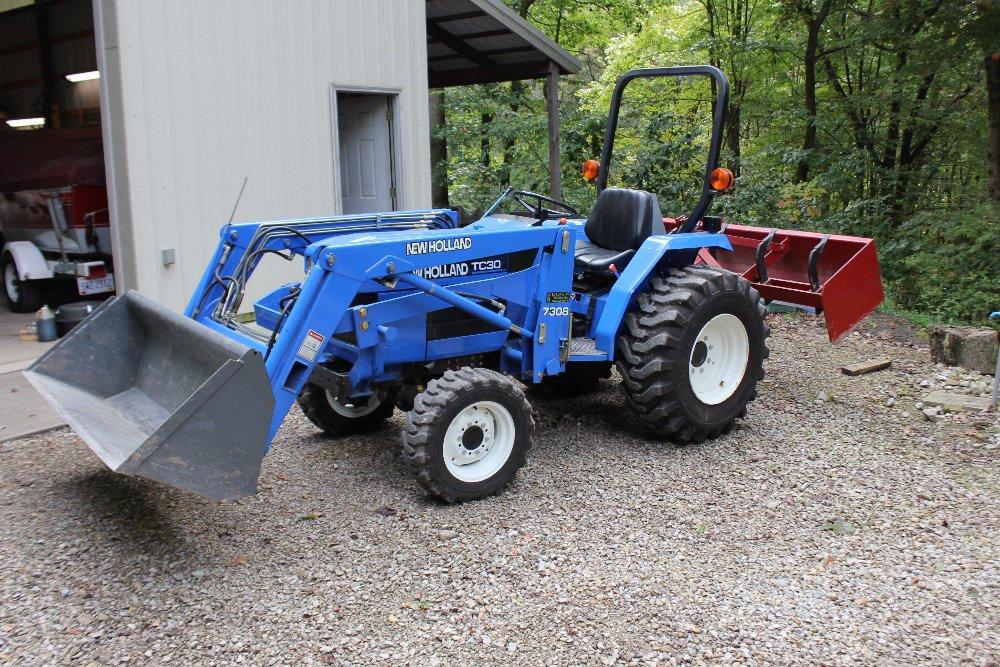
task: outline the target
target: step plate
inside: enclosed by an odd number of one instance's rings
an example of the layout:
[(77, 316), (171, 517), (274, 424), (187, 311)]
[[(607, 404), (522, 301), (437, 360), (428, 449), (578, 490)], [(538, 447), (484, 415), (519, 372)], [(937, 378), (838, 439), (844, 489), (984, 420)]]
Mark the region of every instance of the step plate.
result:
[(590, 338), (572, 338), (569, 347), (571, 361), (590, 361), (607, 360), (607, 354), (596, 347), (595, 340)]

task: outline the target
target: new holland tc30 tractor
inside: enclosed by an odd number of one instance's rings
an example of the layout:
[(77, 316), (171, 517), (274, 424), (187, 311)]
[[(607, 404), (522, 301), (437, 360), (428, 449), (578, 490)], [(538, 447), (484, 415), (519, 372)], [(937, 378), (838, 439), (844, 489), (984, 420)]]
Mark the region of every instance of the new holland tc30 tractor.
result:
[[(406, 412), (402, 454), (428, 492), (447, 502), (479, 498), (501, 491), (523, 465), (532, 442), (533, 418), (522, 385), (592, 384), (617, 365), (627, 403), (652, 436), (682, 443), (698, 442), (727, 432), (753, 399), (767, 353), (763, 298), (800, 304), (826, 313), (831, 340), (844, 334), (882, 301), (882, 290), (873, 244), (868, 239), (730, 226), (706, 214), (713, 196), (732, 185), (732, 174), (717, 167), (727, 95), (727, 78), (715, 67), (693, 66), (632, 70), (616, 83), (600, 162), (588, 165), (600, 195), (584, 220), (570, 205), (536, 193), (508, 190), (480, 220), (460, 228), (454, 211), (434, 210), (225, 225), (216, 251), (182, 317), (132, 291), (105, 304), (25, 372), (30, 380), (109, 467), (223, 500), (254, 493), (263, 457), (294, 401), (317, 427), (334, 437), (376, 429), (397, 407)], [(717, 92), (703, 191), (695, 209), (685, 218), (664, 218), (653, 193), (606, 187), (622, 92), (634, 78), (710, 76)], [(245, 324), (237, 317), (247, 282), (263, 255), (303, 256), (305, 278), (279, 287), (254, 303), (255, 323)], [(525, 207), (524, 215), (497, 214), (506, 199)]]

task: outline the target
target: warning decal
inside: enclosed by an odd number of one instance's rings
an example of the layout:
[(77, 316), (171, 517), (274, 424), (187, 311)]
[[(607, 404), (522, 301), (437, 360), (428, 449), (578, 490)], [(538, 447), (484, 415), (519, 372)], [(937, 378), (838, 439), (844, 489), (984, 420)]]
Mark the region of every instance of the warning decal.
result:
[(302, 357), (311, 361), (315, 361), (318, 353), (325, 339), (321, 334), (313, 330), (309, 330), (303, 339), (298, 350), (298, 356)]

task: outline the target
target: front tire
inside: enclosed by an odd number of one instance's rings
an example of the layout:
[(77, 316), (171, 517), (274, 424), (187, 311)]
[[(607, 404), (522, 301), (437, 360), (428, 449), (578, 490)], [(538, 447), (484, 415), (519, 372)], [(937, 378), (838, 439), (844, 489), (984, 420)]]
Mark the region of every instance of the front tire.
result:
[(392, 416), (397, 398), (394, 392), (381, 390), (354, 402), (342, 403), (330, 392), (316, 384), (307, 383), (297, 400), (306, 417), (315, 425), (329, 435), (339, 437), (370, 432), (380, 427), (385, 420)]
[(747, 404), (756, 397), (756, 384), (764, 377), (763, 362), (769, 354), (765, 342), (770, 330), (763, 321), (764, 306), (758, 293), (745, 279), (722, 269), (700, 266), (671, 271), (666, 277), (652, 279), (647, 290), (636, 297), (636, 310), (628, 314), (617, 341), (618, 357), (616, 364), (622, 378), (626, 402), (634, 413), (655, 435), (683, 443), (700, 442), (728, 432), (737, 418), (746, 414)]
[(10, 252), (4, 252), (0, 260), (0, 275), (3, 279), (4, 295), (11, 311), (18, 313), (28, 313), (37, 311), (42, 306), (42, 291), (39, 281), (23, 280), (19, 278), (16, 265)]
[(416, 395), (413, 408), (406, 416), (406, 425), (402, 434), (404, 458), (416, 475), (419, 482), (433, 495), (449, 503), (486, 497), (500, 492), (508, 485), (525, 462), (534, 425), (530, 407), (520, 387), (507, 377), (488, 369), (464, 367), (456, 371), (449, 370), (443, 376), (428, 383), (426, 390)]

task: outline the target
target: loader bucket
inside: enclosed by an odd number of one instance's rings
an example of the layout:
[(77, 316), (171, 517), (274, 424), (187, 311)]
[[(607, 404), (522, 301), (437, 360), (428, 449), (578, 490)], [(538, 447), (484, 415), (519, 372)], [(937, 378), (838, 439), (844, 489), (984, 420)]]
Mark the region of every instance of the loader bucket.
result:
[(117, 473), (141, 476), (216, 499), (234, 499), (252, 494), (256, 488), (274, 404), (261, 353), (132, 292), (106, 302), (24, 372), (28, 379), (104, 462)]
[[(834, 235), (802, 231), (728, 225), (723, 230), (733, 246), (733, 251), (712, 253), (703, 249), (699, 254), (699, 261), (724, 268), (741, 275), (753, 285), (765, 300), (783, 302), (811, 308), (825, 317), (829, 340), (834, 343), (850, 332), (883, 302), (884, 295), (874, 241), (868, 238)], [(665, 219), (666, 228), (676, 227), (676, 220)]]

